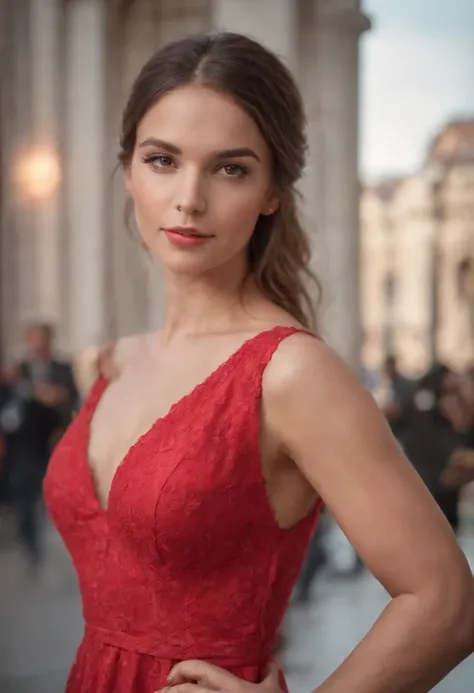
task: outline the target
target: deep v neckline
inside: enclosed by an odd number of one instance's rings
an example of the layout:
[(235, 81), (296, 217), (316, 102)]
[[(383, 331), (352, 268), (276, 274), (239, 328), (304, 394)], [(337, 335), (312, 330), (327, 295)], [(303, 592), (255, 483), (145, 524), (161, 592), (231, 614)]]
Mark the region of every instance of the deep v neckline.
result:
[(84, 450), (81, 456), (88, 476), (90, 491), (98, 512), (101, 516), (107, 517), (111, 498), (118, 478), (123, 471), (133, 452), (149, 438), (159, 425), (163, 425), (167, 421), (180, 409), (191, 401), (207, 386), (233, 365), (234, 361), (251, 345), (257, 341), (277, 331), (294, 332), (300, 331), (299, 328), (287, 326), (276, 326), (257, 334), (247, 339), (222, 362), (211, 371), (203, 380), (198, 383), (189, 391), (172, 404), (165, 414), (156, 418), (153, 422), (137, 439), (128, 449), (116, 468), (112, 477), (106, 498), (105, 507), (101, 502), (97, 489), (96, 479), (90, 461), (90, 445), (92, 421), (98, 405), (111, 381), (101, 374), (91, 394), (85, 418)]

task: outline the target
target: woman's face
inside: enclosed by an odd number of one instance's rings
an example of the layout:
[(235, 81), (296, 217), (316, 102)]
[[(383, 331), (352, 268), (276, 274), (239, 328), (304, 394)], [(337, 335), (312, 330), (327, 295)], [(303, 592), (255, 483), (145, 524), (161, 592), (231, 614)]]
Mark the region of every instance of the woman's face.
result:
[(218, 268), (229, 268), (234, 262), (246, 266), (246, 249), (260, 214), (266, 215), (274, 213), (279, 203), (273, 187), (271, 153), (256, 124), (230, 96), (200, 85), (188, 85), (169, 93), (152, 106), (138, 126), (135, 149), (127, 174), (127, 187), (134, 200), (136, 218), (143, 243), (163, 264), (165, 268), (174, 272), (196, 275)]

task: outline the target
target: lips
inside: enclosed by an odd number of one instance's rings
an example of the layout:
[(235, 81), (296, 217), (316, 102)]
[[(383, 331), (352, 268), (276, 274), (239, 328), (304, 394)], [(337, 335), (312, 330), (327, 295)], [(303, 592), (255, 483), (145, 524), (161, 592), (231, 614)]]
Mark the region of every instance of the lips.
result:
[(201, 246), (209, 241), (213, 236), (204, 234), (193, 227), (178, 227), (166, 228), (166, 227), (162, 229), (169, 242), (174, 246), (183, 249), (190, 249)]
[(165, 227), (163, 230), (168, 233), (175, 234), (185, 237), (196, 238), (207, 238), (211, 236), (202, 233), (197, 229), (193, 227)]

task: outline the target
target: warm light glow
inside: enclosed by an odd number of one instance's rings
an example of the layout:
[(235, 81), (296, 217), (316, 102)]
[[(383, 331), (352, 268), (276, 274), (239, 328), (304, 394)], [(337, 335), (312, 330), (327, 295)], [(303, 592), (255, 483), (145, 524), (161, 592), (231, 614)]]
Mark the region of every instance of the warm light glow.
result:
[(14, 173), (15, 182), (22, 194), (34, 200), (41, 201), (48, 199), (53, 195), (61, 180), (61, 171), (57, 157), (53, 151), (46, 148), (38, 148), (24, 153), (17, 162)]

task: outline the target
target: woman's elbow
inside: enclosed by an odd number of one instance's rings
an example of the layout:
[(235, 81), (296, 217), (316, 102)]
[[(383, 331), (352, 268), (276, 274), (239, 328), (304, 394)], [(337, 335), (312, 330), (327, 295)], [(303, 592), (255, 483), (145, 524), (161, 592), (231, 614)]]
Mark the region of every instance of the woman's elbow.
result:
[(474, 579), (472, 575), (465, 595), (461, 601), (460, 610), (460, 631), (459, 635), (460, 641), (460, 646), (468, 656), (474, 652)]
[(462, 579), (451, 582), (450, 588), (439, 592), (435, 603), (431, 602), (433, 616), (438, 626), (438, 630), (446, 645), (453, 653), (459, 655), (459, 660), (463, 659), (474, 652), (474, 577), (470, 575)]

